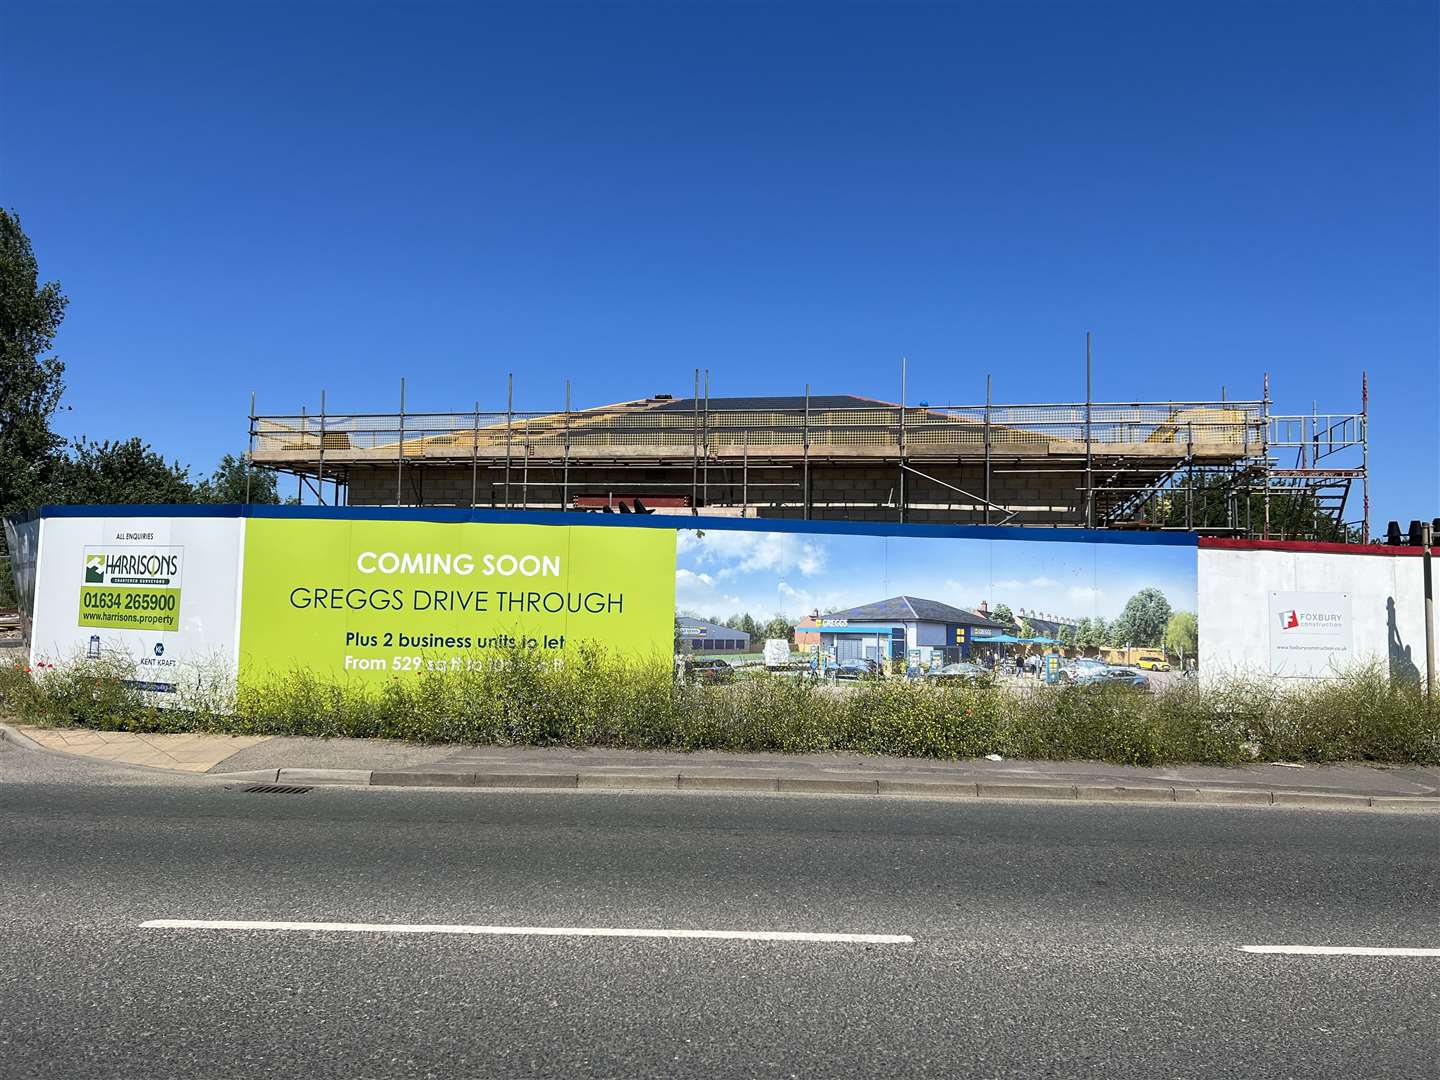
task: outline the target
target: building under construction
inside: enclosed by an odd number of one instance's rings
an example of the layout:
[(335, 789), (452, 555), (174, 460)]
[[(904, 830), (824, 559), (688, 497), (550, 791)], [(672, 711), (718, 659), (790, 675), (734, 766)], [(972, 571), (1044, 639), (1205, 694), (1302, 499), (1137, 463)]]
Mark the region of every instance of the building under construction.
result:
[(1184, 529), (1219, 535), (1363, 541), (1369, 537), (1365, 389), (1360, 412), (1279, 415), (1272, 410), (1268, 384), (1259, 400), (946, 405), (888, 402), (847, 395), (743, 397), (655, 396), (595, 407), (538, 412), (477, 408), (456, 414), (407, 413), (402, 402), (395, 412), (354, 414), (306, 410), (294, 415), (250, 415), (250, 451), (253, 462), (291, 476), (307, 503), (558, 509), (862, 521), (1129, 529)]

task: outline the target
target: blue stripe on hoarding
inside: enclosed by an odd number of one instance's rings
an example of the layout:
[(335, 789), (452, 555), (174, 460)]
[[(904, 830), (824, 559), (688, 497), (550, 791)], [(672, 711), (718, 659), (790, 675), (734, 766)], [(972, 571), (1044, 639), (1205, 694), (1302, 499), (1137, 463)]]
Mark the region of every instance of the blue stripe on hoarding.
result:
[(119, 504), (115, 505), (42, 506), (40, 517), (61, 518), (110, 517), (239, 517), (310, 520), (416, 521), (446, 523), (495, 523), (747, 531), (782, 533), (1081, 543), (1179, 547), (1197, 547), (1197, 534), (1181, 531), (1133, 531), (1009, 526), (902, 524), (898, 523), (660, 515), (619, 515), (588, 512), (456, 508), (452, 507), (339, 507), (224, 504)]

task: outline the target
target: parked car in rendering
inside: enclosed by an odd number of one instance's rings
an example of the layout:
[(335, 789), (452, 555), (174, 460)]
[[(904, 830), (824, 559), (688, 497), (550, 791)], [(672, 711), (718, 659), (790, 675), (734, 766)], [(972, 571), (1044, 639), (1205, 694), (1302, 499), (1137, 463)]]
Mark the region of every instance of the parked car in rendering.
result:
[(1170, 671), (1170, 664), (1163, 655), (1153, 654), (1144, 654), (1139, 657), (1136, 666), (1142, 670), (1159, 671)]
[(871, 659), (857, 659), (844, 660), (831, 670), (831, 677), (837, 681), (856, 680), (878, 678), (882, 673), (882, 667), (879, 662)]
[(1125, 685), (1140, 690), (1150, 690), (1150, 683), (1146, 676), (1134, 668), (1111, 665), (1102, 665), (1098, 668), (1087, 666), (1083, 671), (1072, 678), (1072, 684), (1079, 686)]
[(1109, 666), (1104, 661), (1094, 658), (1080, 657), (1070, 661), (1063, 666), (1060, 671), (1060, 677), (1062, 682), (1077, 682), (1084, 676)]
[(931, 669), (923, 677), (929, 683), (972, 683), (990, 679), (992, 674), (980, 665), (968, 662), (959, 662)]

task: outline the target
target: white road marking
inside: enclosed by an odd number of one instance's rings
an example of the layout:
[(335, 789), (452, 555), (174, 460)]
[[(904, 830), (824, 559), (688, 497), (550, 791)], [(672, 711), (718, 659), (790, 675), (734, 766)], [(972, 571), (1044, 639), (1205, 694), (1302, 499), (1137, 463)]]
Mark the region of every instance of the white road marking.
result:
[(1423, 957), (1440, 957), (1440, 948), (1318, 946), (1296, 945), (1248, 945), (1241, 947), (1243, 951), (1262, 954), (1373, 956)]
[(164, 929), (307, 931), (359, 933), (608, 937), (717, 939), (821, 943), (912, 944), (915, 940), (908, 935), (810, 932), (644, 928), (497, 926), (434, 924), (382, 924), (338, 922), (158, 919), (141, 923), (141, 928)]

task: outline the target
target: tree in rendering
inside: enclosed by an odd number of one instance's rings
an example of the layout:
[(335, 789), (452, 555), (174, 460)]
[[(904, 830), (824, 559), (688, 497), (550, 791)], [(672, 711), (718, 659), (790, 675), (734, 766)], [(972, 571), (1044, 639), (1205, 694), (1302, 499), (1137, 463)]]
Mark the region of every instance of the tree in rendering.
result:
[(784, 639), (793, 643), (793, 628), (790, 622), (782, 615), (776, 614), (761, 630), (764, 640), (779, 639)]
[(1157, 646), (1162, 643), (1172, 610), (1169, 602), (1158, 588), (1146, 587), (1134, 594), (1127, 602), (1114, 627), (1115, 646)]
[(1193, 658), (1198, 655), (1198, 620), (1194, 613), (1186, 611), (1175, 611), (1169, 618), (1164, 635), (1164, 646), (1167, 652), (1179, 657), (1183, 665), (1187, 658)]
[(1093, 618), (1082, 619), (1079, 625), (1078, 643), (1082, 646), (1089, 648), (1101, 648), (1109, 645), (1110, 627), (1103, 617), (1097, 616)]
[(990, 618), (994, 621), (1000, 623), (1013, 630), (1017, 626), (1016, 619), (1010, 607), (1003, 603), (998, 603), (990, 614)]

